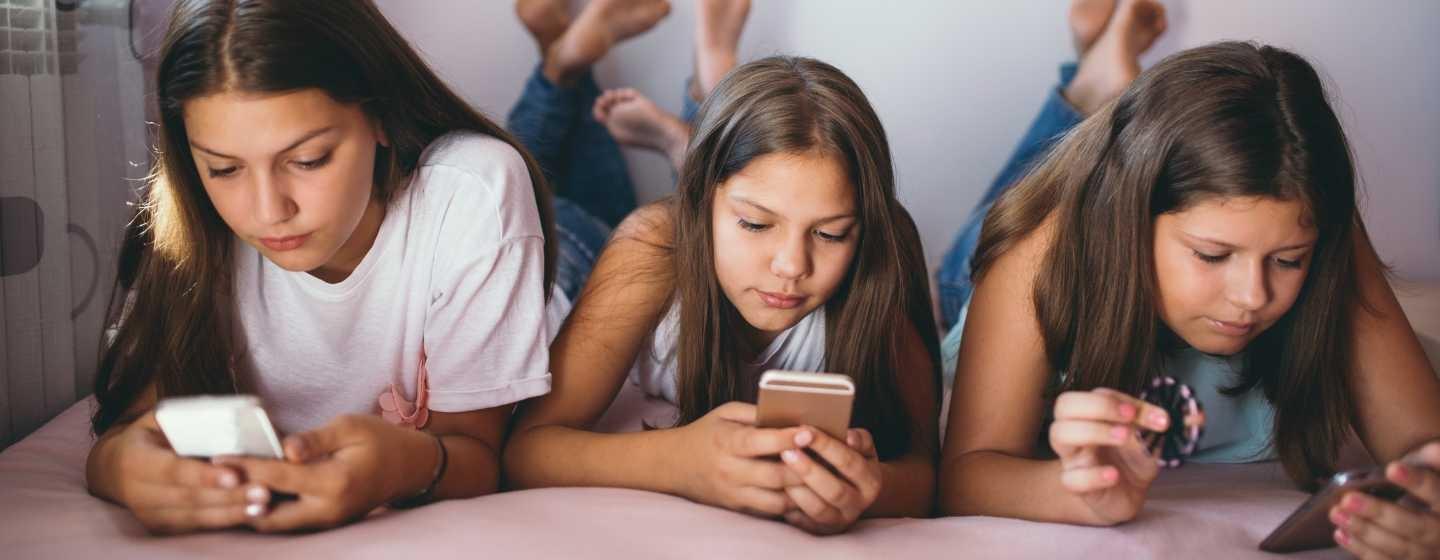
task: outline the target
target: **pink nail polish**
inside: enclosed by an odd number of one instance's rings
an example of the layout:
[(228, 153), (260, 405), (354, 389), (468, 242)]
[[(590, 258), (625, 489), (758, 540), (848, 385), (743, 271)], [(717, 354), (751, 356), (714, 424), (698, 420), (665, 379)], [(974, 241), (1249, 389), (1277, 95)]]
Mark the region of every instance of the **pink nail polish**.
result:
[(794, 438), (795, 445), (806, 446), (813, 440), (813, 437), (808, 430), (802, 430), (797, 432)]
[(1392, 472), (1390, 477), (1395, 481), (1401, 483), (1409, 483), (1411, 480), (1411, 474), (1405, 466), (1399, 463), (1394, 463), (1391, 467)]
[(1111, 429), (1111, 435), (1113, 440), (1117, 442), (1123, 442), (1125, 439), (1131, 432), (1130, 428), (1123, 426), (1117, 426)]
[(1128, 421), (1134, 418), (1137, 412), (1136, 407), (1127, 403), (1119, 405), (1119, 413), (1122, 420)]
[(1336, 542), (1342, 546), (1347, 546), (1350, 544), (1350, 540), (1349, 536), (1345, 531), (1337, 529), (1334, 534), (1334, 538)]
[(1336, 509), (1337, 510), (1332, 510), (1331, 520), (1338, 528), (1348, 528), (1351, 518), (1346, 512)]
[(1158, 412), (1153, 412), (1149, 415), (1149, 419), (1152, 425), (1159, 429), (1164, 429), (1168, 428), (1169, 422), (1169, 416), (1165, 413), (1156, 411)]
[(1111, 482), (1117, 480), (1119, 475), (1117, 470), (1113, 469), (1106, 469), (1102, 475), (1105, 480)]
[(269, 493), (264, 487), (256, 485), (247, 489), (246, 494), (246, 499), (253, 504), (262, 504), (269, 501)]
[(233, 472), (227, 470), (221, 474), (218, 481), (221, 487), (227, 489), (231, 489), (237, 487), (239, 483), (237, 475)]

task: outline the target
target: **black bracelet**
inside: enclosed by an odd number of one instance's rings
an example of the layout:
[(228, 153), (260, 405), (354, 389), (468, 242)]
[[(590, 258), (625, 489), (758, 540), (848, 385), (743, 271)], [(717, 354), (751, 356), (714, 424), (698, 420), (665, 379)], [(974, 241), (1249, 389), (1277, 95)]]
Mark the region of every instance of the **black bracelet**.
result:
[(425, 489), (416, 495), (391, 502), (390, 507), (398, 509), (408, 509), (427, 504), (433, 500), (433, 495), (443, 478), (448, 466), (448, 452), (440, 436), (431, 434), (434, 439), (438, 453), (438, 461), (432, 479)]

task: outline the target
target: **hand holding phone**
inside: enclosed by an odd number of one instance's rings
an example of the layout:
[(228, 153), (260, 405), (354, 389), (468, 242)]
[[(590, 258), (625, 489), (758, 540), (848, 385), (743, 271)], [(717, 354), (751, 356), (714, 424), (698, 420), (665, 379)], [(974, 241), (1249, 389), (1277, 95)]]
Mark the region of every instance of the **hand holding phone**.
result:
[(155, 418), (172, 449), (179, 455), (186, 457), (246, 456), (276, 459), (285, 457), (279, 439), (257, 397), (246, 395), (231, 396), (204, 396), (169, 398), (161, 401), (156, 409)]
[(1336, 527), (1328, 518), (1330, 509), (1338, 504), (1345, 493), (1353, 491), (1364, 493), (1388, 502), (1394, 502), (1404, 495), (1404, 490), (1387, 480), (1379, 467), (1341, 472), (1334, 475), (1325, 487), (1304, 502), (1259, 544), (1259, 549), (1269, 552), (1284, 553), (1331, 547), (1335, 545), (1332, 535)]
[(758, 410), (758, 426), (768, 428), (780, 428), (808, 425), (818, 428), (835, 439), (845, 441), (850, 424), (855, 388), (850, 377), (838, 374), (771, 370), (764, 373), (759, 383)]

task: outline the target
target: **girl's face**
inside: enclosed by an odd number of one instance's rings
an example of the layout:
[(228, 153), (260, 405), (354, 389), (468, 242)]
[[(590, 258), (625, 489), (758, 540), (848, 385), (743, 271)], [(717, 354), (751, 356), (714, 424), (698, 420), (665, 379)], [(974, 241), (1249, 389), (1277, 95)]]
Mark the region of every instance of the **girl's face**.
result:
[(757, 158), (717, 187), (712, 205), (714, 266), (722, 291), (743, 317), (767, 342), (827, 301), (841, 284), (852, 262), (860, 234), (855, 208), (854, 191), (841, 160), (820, 150), (801, 153), (776, 153)]
[(306, 271), (332, 283), (344, 278), (359, 264), (373, 242), (384, 213), (383, 205), (373, 199), (373, 173), (377, 145), (386, 142), (381, 131), (358, 106), (338, 103), (321, 90), (309, 89), (279, 94), (258, 94), (228, 91), (191, 100), (184, 104), (183, 117), (197, 171), (209, 198), (226, 224), (235, 234), (280, 267), (293, 271)]
[(1292, 307), (1304, 283), (1317, 235), (1315, 228), (1303, 224), (1307, 212), (1300, 203), (1269, 198), (1214, 198), (1181, 211), (1157, 216), (1154, 227), (1154, 256), (1159, 299), (1158, 312), (1168, 327), (1190, 345), (1203, 352), (1220, 355), (1234, 355), (1282, 317)]

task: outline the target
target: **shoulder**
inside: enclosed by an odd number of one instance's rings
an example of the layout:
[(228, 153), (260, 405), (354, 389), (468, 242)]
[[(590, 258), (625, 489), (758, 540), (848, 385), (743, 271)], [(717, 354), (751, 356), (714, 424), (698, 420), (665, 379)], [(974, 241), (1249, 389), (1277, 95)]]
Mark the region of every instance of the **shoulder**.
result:
[(469, 132), (456, 132), (444, 136), (431, 143), (422, 156), (411, 184), (420, 214), (441, 221), (443, 230), (483, 228), (498, 241), (522, 237), (542, 235), (537, 203), (528, 167), (523, 157), (515, 147), (495, 137)]
[(674, 242), (674, 207), (671, 198), (648, 204), (633, 211), (616, 227), (612, 238), (619, 240), (630, 240), (657, 247), (671, 247)]

